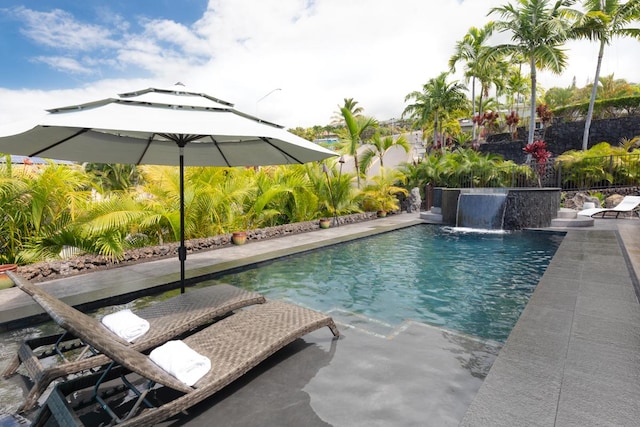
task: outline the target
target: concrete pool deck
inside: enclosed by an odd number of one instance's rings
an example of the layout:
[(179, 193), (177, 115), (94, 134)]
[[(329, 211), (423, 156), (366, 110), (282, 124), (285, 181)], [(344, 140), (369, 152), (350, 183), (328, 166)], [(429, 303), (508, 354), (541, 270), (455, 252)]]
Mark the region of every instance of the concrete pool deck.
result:
[[(423, 425), (510, 426), (635, 425), (640, 417), (640, 331), (640, 309), (634, 288), (640, 268), (640, 219), (598, 219), (592, 228), (569, 230), (563, 241), (504, 347), (492, 342), (485, 342), (409, 320), (397, 328), (337, 311), (332, 313), (344, 337), (334, 342), (328, 330), (319, 330), (292, 344), (222, 392), (189, 411), (190, 415), (162, 425), (210, 426), (212, 418), (229, 426), (406, 426)], [(417, 215), (403, 214), (382, 219), (189, 255), (187, 261), (188, 277), (200, 276), (326, 245), (422, 222)], [(106, 299), (124, 292), (141, 292), (147, 288), (178, 280), (178, 260), (166, 259), (43, 283), (43, 287), (72, 304), (82, 304), (92, 299)], [(38, 313), (38, 308), (16, 288), (0, 292), (0, 322)]]

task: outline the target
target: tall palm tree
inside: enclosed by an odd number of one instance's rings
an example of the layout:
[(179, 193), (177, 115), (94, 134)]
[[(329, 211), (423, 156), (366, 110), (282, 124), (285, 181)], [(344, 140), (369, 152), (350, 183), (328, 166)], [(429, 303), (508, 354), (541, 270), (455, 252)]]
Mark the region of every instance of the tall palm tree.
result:
[(530, 91), (530, 79), (521, 73), (521, 66), (512, 66), (507, 75), (506, 88), (510, 103), (509, 109), (514, 110), (520, 115), (522, 114), (518, 110), (517, 106), (521, 97), (525, 97), (527, 92)]
[(343, 102), (345, 103), (342, 106), (338, 105), (338, 111), (334, 112), (332, 123), (335, 124), (344, 124), (344, 117), (342, 111), (343, 107), (349, 110), (354, 117), (361, 117), (364, 111), (364, 107), (358, 106), (358, 102), (352, 98), (344, 98)]
[(405, 136), (401, 135), (396, 139), (391, 136), (382, 137), (378, 132), (372, 137), (370, 146), (363, 152), (360, 164), (361, 172), (364, 173), (368, 170), (376, 156), (380, 162), (380, 167), (384, 167), (383, 159), (386, 152), (395, 147), (400, 147), (404, 149), (407, 154), (410, 150), (410, 146)]
[(499, 111), (500, 108), (499, 99), (501, 92), (505, 89), (506, 83), (505, 79), (509, 70), (509, 64), (504, 56), (496, 55), (490, 55), (491, 50), (483, 50), (478, 69), (478, 78), (481, 83), (481, 89), (479, 97), (479, 105), (478, 114), (480, 115), (487, 110), (482, 108), (482, 101), (484, 97), (489, 97), (492, 86), (495, 87), (495, 97), (496, 109), (493, 111)]
[(557, 0), (551, 4), (551, 0), (517, 0), (515, 4), (509, 4), (491, 9), (489, 14), (497, 14), (503, 19), (495, 22), (495, 29), (501, 32), (510, 32), (512, 43), (496, 45), (487, 56), (487, 61), (497, 55), (520, 55), (528, 60), (530, 68), (531, 87), (530, 110), (530, 117), (528, 143), (533, 143), (535, 127), (535, 120), (537, 69), (548, 69), (555, 73), (560, 73), (566, 66), (567, 56), (561, 47), (568, 37), (571, 26), (571, 19), (578, 13), (569, 7), (576, 1), (572, 0)]
[[(442, 116), (457, 110), (463, 109), (467, 107), (468, 101), (464, 93), (466, 87), (462, 84), (455, 81), (450, 83), (446, 82), (449, 72), (443, 72), (438, 77), (430, 79), (423, 87), (421, 92), (415, 91), (410, 93), (405, 97), (405, 101), (413, 100), (415, 102), (407, 106), (403, 112), (403, 118), (407, 113), (410, 118), (424, 125), (427, 120), (432, 120), (434, 127), (434, 145), (437, 140), (438, 130), (442, 135)], [(445, 144), (442, 140), (442, 150), (445, 151)]]
[[(488, 22), (483, 28), (471, 27), (463, 38), (456, 43), (454, 55), (449, 59), (449, 66), (451, 71), (455, 73), (455, 67), (458, 62), (465, 61), (465, 77), (467, 84), (471, 78), (472, 115), (475, 116), (477, 111), (475, 101), (476, 97), (475, 94), (476, 80), (479, 74), (480, 60), (484, 55), (484, 51), (489, 48), (486, 43), (493, 32), (494, 26), (493, 22)], [(476, 140), (476, 126), (474, 122), (472, 130), (472, 138)]]
[(572, 33), (572, 37), (599, 41), (599, 49), (593, 87), (591, 92), (591, 96), (586, 118), (583, 137), (582, 150), (587, 150), (591, 122), (596, 97), (599, 78), (605, 46), (609, 44), (614, 37), (632, 37), (640, 40), (640, 29), (627, 26), (640, 18), (640, 0), (632, 0), (622, 3), (618, 0), (585, 0), (586, 13), (581, 16), (575, 24)]
[(347, 144), (347, 153), (354, 157), (355, 168), (357, 175), (357, 183), (359, 189), (360, 187), (360, 175), (358, 172), (360, 168), (358, 156), (358, 149), (362, 142), (363, 134), (368, 130), (378, 126), (378, 122), (373, 117), (357, 116), (347, 107), (341, 107), (341, 113), (344, 119), (346, 127), (343, 134), (343, 138)]

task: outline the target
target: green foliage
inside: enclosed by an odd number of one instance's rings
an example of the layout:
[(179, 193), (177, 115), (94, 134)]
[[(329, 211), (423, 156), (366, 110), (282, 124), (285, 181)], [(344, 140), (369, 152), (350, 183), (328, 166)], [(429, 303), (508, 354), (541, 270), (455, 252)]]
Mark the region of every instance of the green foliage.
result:
[(640, 169), (637, 164), (640, 150), (633, 150), (630, 154), (625, 147), (614, 147), (606, 142), (602, 142), (585, 151), (579, 150), (572, 150), (562, 154), (556, 158), (556, 167), (562, 167), (562, 179), (565, 184), (570, 183), (579, 188), (589, 188), (604, 183), (624, 182), (630, 185), (640, 185)]
[(405, 180), (404, 175), (400, 172), (394, 169), (387, 169), (381, 166), (379, 175), (372, 177), (363, 190), (360, 196), (362, 199), (362, 205), (365, 211), (382, 211), (389, 212), (399, 210), (399, 204), (398, 195), (408, 196), (408, 191), (404, 188), (400, 186)]
[(399, 170), (405, 175), (405, 188), (409, 190), (417, 186), (422, 191), (427, 184), (439, 187), (499, 187), (510, 186), (513, 181), (526, 182), (535, 179), (534, 175), (530, 168), (525, 165), (520, 166), (510, 161), (503, 161), (500, 155), (478, 153), (476, 150), (459, 148), (453, 152), (442, 155), (429, 155), (418, 164), (403, 164)]
[(407, 154), (410, 150), (410, 146), (409, 143), (404, 135), (400, 135), (396, 140), (393, 136), (382, 137), (379, 133), (376, 133), (371, 140), (371, 143), (363, 153), (360, 163), (360, 170), (363, 175), (368, 170), (376, 158), (380, 161), (380, 167), (384, 167), (383, 158), (386, 152), (395, 147), (401, 147)]
[[(640, 114), (640, 96), (629, 96), (625, 97), (608, 99), (599, 99), (594, 102), (594, 117), (598, 118), (619, 117), (625, 115), (636, 115)], [(589, 105), (589, 100), (581, 103), (569, 105), (552, 110), (554, 116), (569, 120), (584, 117), (587, 113)]]
[(308, 164), (304, 166), (313, 188), (314, 194), (318, 195), (316, 213), (314, 218), (329, 217), (335, 215), (343, 215), (352, 213), (361, 212), (357, 197), (360, 191), (354, 184), (355, 178), (355, 174), (347, 173), (341, 171), (338, 159), (330, 159), (325, 162), (327, 172), (313, 164)]

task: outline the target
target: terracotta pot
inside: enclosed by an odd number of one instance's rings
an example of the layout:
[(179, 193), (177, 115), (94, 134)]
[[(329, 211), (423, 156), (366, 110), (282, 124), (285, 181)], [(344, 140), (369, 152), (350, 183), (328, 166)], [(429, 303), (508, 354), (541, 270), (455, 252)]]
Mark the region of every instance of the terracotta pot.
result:
[(331, 222), (329, 219), (320, 219), (319, 224), (320, 228), (325, 229), (326, 229), (330, 228)]
[(242, 231), (232, 232), (232, 237), (231, 239), (233, 244), (237, 245), (241, 245), (245, 244), (247, 239), (247, 235), (246, 232)]
[(0, 267), (0, 289), (3, 289), (13, 287), (14, 285), (13, 281), (4, 273), (7, 271), (17, 272), (17, 264), (2, 264)]
[(377, 211), (377, 215), (379, 218), (383, 218), (387, 216), (387, 212), (383, 210), (379, 210), (381, 211)]

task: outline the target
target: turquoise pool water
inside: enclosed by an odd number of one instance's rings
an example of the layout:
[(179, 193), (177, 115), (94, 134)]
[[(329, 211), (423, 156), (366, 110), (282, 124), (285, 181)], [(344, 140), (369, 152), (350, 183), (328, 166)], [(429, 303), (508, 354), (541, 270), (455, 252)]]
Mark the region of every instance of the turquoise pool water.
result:
[(483, 338), (505, 341), (560, 243), (563, 236), (549, 233), (519, 232), (504, 234), (487, 234), (454, 232), (450, 229), (433, 226), (420, 225), (262, 264), (255, 268), (217, 278), (217, 280), (263, 293), (268, 297), (288, 300), (322, 311), (340, 309), (396, 325), (408, 319), (429, 323)]

